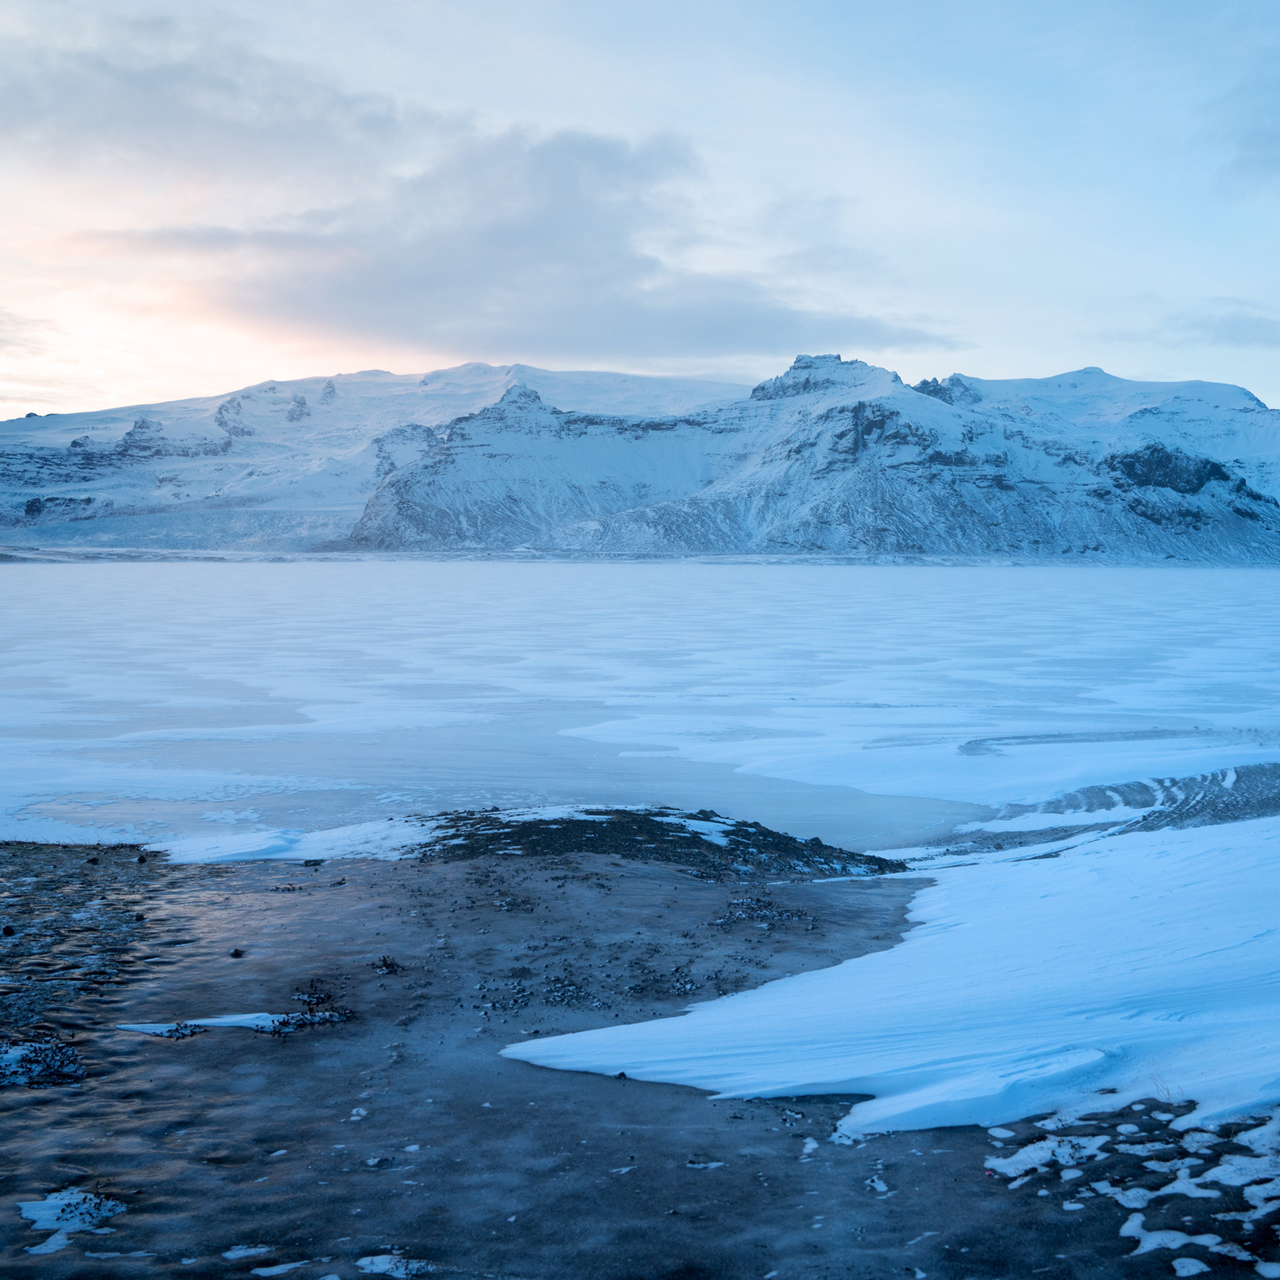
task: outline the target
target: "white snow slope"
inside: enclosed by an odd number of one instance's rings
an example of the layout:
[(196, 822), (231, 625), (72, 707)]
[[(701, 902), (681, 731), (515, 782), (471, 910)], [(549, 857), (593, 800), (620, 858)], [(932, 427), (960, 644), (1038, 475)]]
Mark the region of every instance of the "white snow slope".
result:
[(703, 380), (593, 372), (553, 372), (520, 365), (498, 367), (474, 363), (418, 376), (374, 370), (325, 378), (264, 382), (231, 394), (101, 411), (22, 418), (0, 423), (0, 540), (23, 545), (305, 551), (348, 534), (380, 480), (396, 468), (417, 459), (447, 423), (498, 401), (512, 386), (527, 386), (555, 401), (594, 412), (634, 414), (682, 413), (742, 397), (748, 387)]
[(685, 1016), (513, 1044), (504, 1054), (538, 1064), (696, 1086), (739, 1097), (861, 1092), (875, 1097), (854, 1107), (840, 1127), (843, 1134), (963, 1124), (993, 1125), (1052, 1110), (1065, 1117), (1099, 1109), (1099, 1090), (1115, 1090), (1108, 1109), (1151, 1096), (1198, 1100), (1198, 1110), (1185, 1127), (1267, 1110), (1280, 1100), (1280, 885), (1280, 819), (1099, 838), (1072, 847), (1032, 847), (994, 861), (930, 870), (937, 882), (915, 898), (910, 918), (919, 923), (896, 948), (692, 1007)]
[(1049, 379), (997, 381), (960, 377), (908, 386), (890, 371), (835, 356), (799, 357), (788, 372), (752, 390), (713, 383), (466, 365), (418, 379), (377, 373), (261, 385), (229, 397), (2, 425), (0, 516), (16, 544), (261, 550), (508, 551), (520, 549), (594, 555), (740, 553), (845, 555), (891, 561), (936, 556), (1035, 560), (1066, 555), (1115, 561), (1266, 562), (1280, 561), (1280, 415), (1240, 388), (1213, 383), (1132, 383), (1091, 368)]

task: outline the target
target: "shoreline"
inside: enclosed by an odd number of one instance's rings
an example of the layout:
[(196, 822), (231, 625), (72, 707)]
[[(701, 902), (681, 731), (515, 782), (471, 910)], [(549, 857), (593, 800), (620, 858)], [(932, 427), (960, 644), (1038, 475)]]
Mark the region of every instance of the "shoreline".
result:
[[(1153, 1111), (1095, 1118), (1058, 1133), (1021, 1121), (1002, 1140), (972, 1126), (887, 1134), (853, 1145), (829, 1141), (855, 1098), (712, 1099), (698, 1089), (539, 1068), (498, 1055), (506, 1043), (673, 1014), (695, 1002), (897, 945), (908, 927), (904, 913), (923, 879), (875, 877), (765, 885), (707, 878), (705, 868), (565, 851), (524, 859), (482, 851), (456, 859), (171, 866), (161, 861), (139, 891), (137, 855), (118, 850), (120, 889), (104, 892), (105, 866), (64, 847), (64, 884), (79, 884), (97, 912), (147, 916), (114, 975), (44, 1015), (44, 1023), (75, 1043), (86, 1073), (78, 1087), (0, 1089), (0, 1113), (22, 1158), (0, 1180), (0, 1233), (9, 1274), (50, 1280), (146, 1274), (227, 1277), (298, 1263), (298, 1277), (428, 1274), (522, 1277), (783, 1277), (935, 1275), (1168, 1276), (1167, 1249), (1128, 1258), (1143, 1240), (1121, 1234), (1134, 1211), (1085, 1185), (1105, 1178), (1134, 1195), (1168, 1182), (1105, 1135), (1136, 1119), (1145, 1143), (1183, 1141)], [(120, 1024), (161, 1023), (263, 1010), (282, 1015), (313, 1007), (294, 998), (319, 990), (353, 1018), (272, 1036), (229, 1026), (178, 1039), (117, 1030)], [(71, 1188), (88, 1189), (125, 1209), (98, 1222), (113, 1235), (71, 1231), (57, 1252), (28, 1254), (49, 1238), (11, 1207)], [(1143, 1227), (1262, 1244), (1212, 1215), (1249, 1208), (1238, 1190), (1222, 1187), (1217, 1198), (1160, 1197), (1146, 1206)], [(1221, 1274), (1256, 1274), (1253, 1263), (1192, 1245)], [(1105, 1165), (1074, 1159), (1072, 1141), (1102, 1137)], [(1026, 1152), (1021, 1181), (987, 1165)], [(1213, 1137), (1222, 1153), (1238, 1150), (1235, 1127)], [(96, 935), (67, 932), (82, 947)]]

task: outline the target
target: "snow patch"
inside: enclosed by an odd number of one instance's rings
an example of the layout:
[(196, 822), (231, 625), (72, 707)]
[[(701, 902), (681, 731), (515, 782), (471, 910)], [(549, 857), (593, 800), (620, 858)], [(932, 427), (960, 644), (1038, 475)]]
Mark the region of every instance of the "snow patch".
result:
[(41, 1245), (26, 1247), (25, 1251), (34, 1255), (45, 1255), (60, 1251), (70, 1243), (69, 1236), (71, 1232), (86, 1231), (98, 1234), (109, 1233), (112, 1229), (97, 1226), (100, 1222), (124, 1212), (126, 1205), (103, 1195), (74, 1188), (68, 1188), (48, 1194), (43, 1200), (18, 1202), (17, 1207), (21, 1217), (31, 1222), (33, 1230), (53, 1232)]
[(407, 848), (430, 838), (431, 826), (420, 822), (386, 820), (356, 824), (324, 830), (274, 829), (207, 837), (192, 837), (147, 845), (147, 851), (168, 853), (171, 863), (222, 863), (243, 861), (329, 859), (350, 857), (392, 859), (401, 858)]
[(428, 1274), (436, 1270), (435, 1265), (425, 1261), (409, 1259), (389, 1254), (362, 1257), (356, 1261), (357, 1268), (366, 1273), (391, 1277), (395, 1280), (407, 1280), (411, 1277)]

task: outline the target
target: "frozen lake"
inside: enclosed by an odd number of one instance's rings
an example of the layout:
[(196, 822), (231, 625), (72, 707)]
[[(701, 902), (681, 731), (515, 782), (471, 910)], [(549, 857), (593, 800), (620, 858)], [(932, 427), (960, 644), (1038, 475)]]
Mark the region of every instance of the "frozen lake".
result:
[[(186, 841), (182, 856), (296, 856), (297, 832), (308, 832), (307, 857), (342, 851), (340, 828), (391, 830), (384, 819), (459, 806), (613, 803), (703, 807), (851, 847), (919, 844), (1014, 801), (1042, 801), (1066, 790), (1280, 761), (1280, 570), (939, 568), (748, 562), (581, 563), (384, 560), (319, 562), (19, 564), (4, 567), (3, 837), (32, 839), (133, 838)], [(1181, 830), (1093, 831), (948, 858), (915, 851), (914, 929), (892, 949), (697, 1005), (687, 1015), (511, 1044), (506, 1052), (551, 1066), (675, 1082), (736, 1094), (867, 1093), (837, 1134), (960, 1123), (999, 1124), (1042, 1111), (1089, 1112), (1103, 1090), (1118, 1107), (1154, 1096), (1197, 1101), (1196, 1124), (1272, 1111), (1280, 1095), (1273, 1064), (1280, 1049), (1280, 938), (1275, 863), (1280, 817)], [(1271, 1126), (1256, 1139), (1272, 1178), (1280, 1169)]]
[(447, 807), (539, 803), (658, 803), (711, 808), (837, 843), (884, 848), (941, 833), (1008, 800), (1041, 800), (1067, 788), (1280, 759), (1280, 570), (949, 568), (706, 562), (597, 563), (372, 560), (327, 562), (16, 564), (3, 567), (3, 836), (7, 838), (161, 837), (331, 827)]

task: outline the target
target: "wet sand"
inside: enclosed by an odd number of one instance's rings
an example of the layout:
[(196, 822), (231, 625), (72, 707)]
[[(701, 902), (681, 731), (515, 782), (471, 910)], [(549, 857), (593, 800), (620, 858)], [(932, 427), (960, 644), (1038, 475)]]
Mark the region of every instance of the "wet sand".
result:
[[(82, 853), (49, 852), (44, 897), (80, 904), (57, 918), (116, 938), (112, 973), (102, 970), (37, 1015), (77, 1050), (86, 1075), (78, 1085), (0, 1090), (6, 1164), (0, 1176), (0, 1260), (16, 1277), (251, 1276), (445, 1275), (622, 1280), (825, 1277), (1171, 1276), (1168, 1251), (1129, 1258), (1135, 1241), (1118, 1236), (1129, 1211), (1101, 1195), (1072, 1211), (1057, 1169), (1034, 1175), (1015, 1191), (983, 1167), (994, 1139), (976, 1128), (907, 1132), (848, 1147), (826, 1141), (853, 1098), (717, 1100), (692, 1089), (538, 1068), (497, 1056), (505, 1043), (673, 1013), (694, 1002), (896, 944), (918, 879), (876, 877), (779, 885), (717, 881), (696, 868), (581, 853), (532, 858), (488, 854), (460, 860), (142, 868), (122, 849), (90, 866)], [(13, 1206), (70, 1186), (99, 1191), (126, 1208), (52, 1254), (25, 1252), (46, 1239)], [(223, 1014), (298, 1012), (308, 991), (352, 1017), (278, 1036), (224, 1028), (174, 1041), (115, 1029), (119, 1023), (164, 1023)], [(1215, 1202), (1172, 1196), (1152, 1204), (1146, 1226), (1229, 1233), (1208, 1216), (1237, 1206), (1227, 1191)], [(1104, 1176), (1142, 1178), (1141, 1158), (1111, 1155)], [(1251, 1264), (1215, 1255), (1215, 1274), (1255, 1274)], [(1026, 1122), (1001, 1152), (1045, 1136)], [(68, 931), (61, 946), (81, 950), (102, 938)], [(33, 917), (58, 915), (40, 908), (6, 941), (15, 955)], [(1147, 1112), (1135, 1118), (1146, 1132), (1165, 1128)], [(15, 1007), (31, 1033), (32, 999)], [(1103, 1132), (1114, 1116), (1070, 1132)]]

